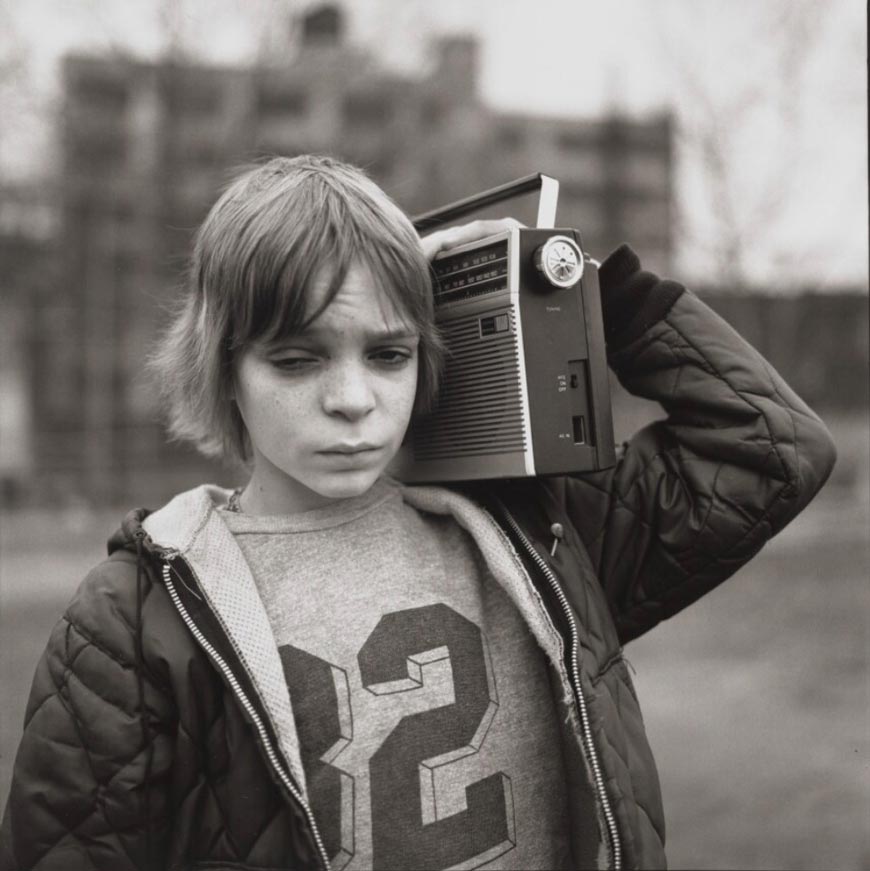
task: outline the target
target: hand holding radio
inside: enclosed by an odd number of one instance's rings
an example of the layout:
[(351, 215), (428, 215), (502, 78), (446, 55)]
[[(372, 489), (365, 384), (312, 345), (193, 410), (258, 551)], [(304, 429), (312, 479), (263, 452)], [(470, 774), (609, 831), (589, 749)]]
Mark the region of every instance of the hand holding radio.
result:
[(477, 220), (461, 225), (435, 231), (421, 238), (421, 243), (427, 259), (432, 260), (440, 252), (489, 237), (508, 230), (524, 226), (514, 218), (506, 217), (501, 219)]

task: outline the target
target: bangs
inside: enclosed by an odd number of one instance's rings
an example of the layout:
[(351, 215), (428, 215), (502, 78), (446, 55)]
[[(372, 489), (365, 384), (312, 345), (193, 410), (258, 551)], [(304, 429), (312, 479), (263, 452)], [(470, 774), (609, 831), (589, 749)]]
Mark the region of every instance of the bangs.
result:
[(354, 264), (366, 268), (376, 286), (406, 325), (423, 334), (432, 326), (432, 298), (430, 270), (409, 221), (378, 188), (367, 192), (359, 183), (339, 187), (314, 173), (295, 186), (292, 195), (272, 196), (252, 219), (246, 230), (256, 239), (238, 277), (237, 292), (229, 295), (234, 304), (228, 321), (234, 325), (229, 348), (234, 351), (253, 343), (277, 344), (303, 332), (333, 301)]

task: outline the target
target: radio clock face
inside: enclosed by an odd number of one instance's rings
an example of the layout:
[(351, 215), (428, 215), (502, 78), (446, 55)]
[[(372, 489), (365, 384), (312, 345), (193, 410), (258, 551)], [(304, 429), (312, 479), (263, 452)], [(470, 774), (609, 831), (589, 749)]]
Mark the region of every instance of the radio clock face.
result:
[(579, 281), (583, 272), (583, 258), (578, 246), (573, 241), (563, 236), (555, 236), (549, 240), (536, 252), (535, 261), (538, 268), (550, 284), (563, 288), (571, 287)]

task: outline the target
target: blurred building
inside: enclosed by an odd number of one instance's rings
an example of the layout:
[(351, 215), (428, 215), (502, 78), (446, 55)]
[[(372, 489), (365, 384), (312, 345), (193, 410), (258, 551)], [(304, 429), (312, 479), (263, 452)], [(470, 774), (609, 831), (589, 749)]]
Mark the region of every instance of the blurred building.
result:
[(31, 184), (0, 187), (0, 504), (15, 504), (26, 492), (33, 477), (37, 456), (34, 439), (35, 425), (32, 398), (35, 392), (33, 366), (37, 364), (41, 351), (37, 342), (41, 304), (57, 285), (57, 246), (58, 215), (53, 192), (45, 185)]
[(672, 132), (669, 117), (637, 122), (620, 117), (575, 121), (493, 112), (478, 97), (478, 45), (472, 38), (448, 37), (435, 46), (435, 61), (426, 75), (414, 79), (384, 70), (371, 56), (344, 43), (341, 11), (326, 5), (301, 20), (299, 44), (282, 62), (272, 59), (244, 69), (210, 67), (174, 58), (150, 64), (123, 57), (68, 57), (64, 67), (61, 281), (42, 311), (43, 341), (57, 351), (38, 366), (35, 414), (39, 467), (43, 476), (100, 502), (157, 499), (188, 478), (220, 477), (214, 467), (196, 463), (191, 452), (167, 446), (152, 392), (142, 374), (142, 363), (181, 277), (191, 235), (233, 167), (268, 154), (326, 151), (360, 164), (411, 214), (540, 169), (561, 180), (559, 223), (580, 228), (587, 248), (600, 257), (624, 239), (631, 239), (652, 269), (667, 270), (671, 258)]

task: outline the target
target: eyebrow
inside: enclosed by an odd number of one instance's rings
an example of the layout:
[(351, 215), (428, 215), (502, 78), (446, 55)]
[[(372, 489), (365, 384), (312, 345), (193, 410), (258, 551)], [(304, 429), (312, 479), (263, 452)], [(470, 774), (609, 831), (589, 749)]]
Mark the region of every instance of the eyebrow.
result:
[[(399, 341), (419, 338), (419, 332), (403, 326), (391, 329), (374, 331), (364, 333), (367, 340), (374, 341)], [(331, 331), (316, 327), (311, 327), (293, 336), (287, 338), (285, 342), (291, 342), (298, 339), (315, 339), (328, 335)]]
[[(309, 341), (313, 342), (320, 341), (329, 336), (331, 331), (316, 327), (312, 327), (303, 331), (269, 343), (264, 349), (271, 353), (279, 352), (283, 349), (299, 341), (304, 342)], [(419, 340), (420, 332), (404, 327), (370, 332), (365, 333), (365, 341), (373, 343), (384, 343)]]

